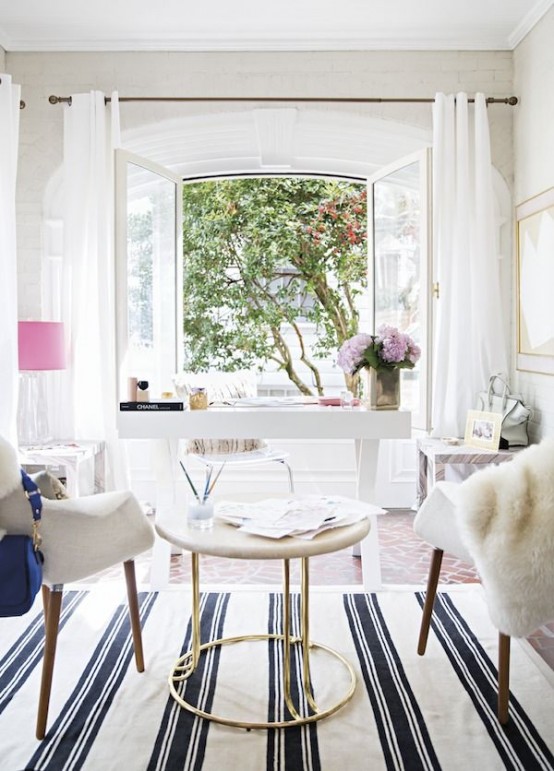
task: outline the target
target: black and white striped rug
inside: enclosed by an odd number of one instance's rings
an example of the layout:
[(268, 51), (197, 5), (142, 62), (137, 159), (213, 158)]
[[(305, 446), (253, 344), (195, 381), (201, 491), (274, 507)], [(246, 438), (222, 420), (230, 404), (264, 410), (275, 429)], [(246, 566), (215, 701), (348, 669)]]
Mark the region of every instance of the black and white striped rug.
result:
[[(263, 771), (415, 769), (554, 769), (554, 679), (526, 642), (513, 641), (511, 721), (504, 729), (496, 722), (496, 632), (490, 623), (478, 585), (459, 587), (441, 594), (426, 656), (416, 656), (416, 643), (421, 613), (422, 593), (399, 590), (374, 595), (313, 590), (311, 613), (311, 638), (337, 649), (355, 665), (359, 683), (352, 700), (335, 715), (304, 728), (246, 731), (204, 721), (181, 709), (168, 694), (167, 677), (174, 660), (190, 646), (190, 598), (185, 588), (140, 595), (147, 672), (139, 674), (135, 671), (125, 598), (120, 586), (100, 585), (88, 591), (70, 590), (65, 598), (46, 740), (37, 742), (34, 733), (43, 639), (39, 605), (22, 619), (0, 619), (0, 771), (85, 769), (89, 771)], [(283, 713), (281, 681), (282, 657), (279, 644), (263, 641), (211, 649), (186, 687), (185, 698), (207, 710), (251, 720), (279, 719)], [(283, 606), (279, 594), (242, 587), (232, 592), (205, 592), (202, 596), (203, 638), (272, 632), (279, 627)], [(339, 663), (322, 651), (314, 651), (312, 676), (316, 698), (324, 708), (346, 690), (347, 679)], [(293, 674), (299, 673), (300, 661), (293, 661)]]

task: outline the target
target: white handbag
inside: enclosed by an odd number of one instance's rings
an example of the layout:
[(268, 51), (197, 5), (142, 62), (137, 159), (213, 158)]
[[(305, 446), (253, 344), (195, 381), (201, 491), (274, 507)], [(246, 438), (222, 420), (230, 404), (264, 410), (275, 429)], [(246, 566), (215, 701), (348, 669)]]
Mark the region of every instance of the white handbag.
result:
[(516, 446), (527, 446), (529, 442), (528, 435), (528, 422), (532, 414), (532, 410), (525, 406), (520, 396), (512, 393), (506, 379), (502, 375), (498, 374), (490, 377), (488, 390), (479, 392), (477, 410), (493, 412), (502, 414), (501, 437), (509, 447)]

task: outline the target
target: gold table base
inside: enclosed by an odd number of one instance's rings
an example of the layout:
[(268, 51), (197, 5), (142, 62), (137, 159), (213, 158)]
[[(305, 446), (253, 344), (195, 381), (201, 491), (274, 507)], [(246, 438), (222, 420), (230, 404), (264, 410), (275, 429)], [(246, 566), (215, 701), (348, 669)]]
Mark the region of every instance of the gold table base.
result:
[[(345, 657), (329, 647), (309, 640), (309, 558), (301, 558), (302, 571), (301, 586), (301, 635), (293, 637), (290, 633), (290, 559), (283, 559), (283, 585), (284, 619), (282, 634), (256, 634), (222, 638), (201, 644), (200, 636), (199, 553), (192, 552), (192, 648), (176, 661), (169, 677), (169, 689), (175, 700), (184, 708), (200, 717), (229, 726), (250, 729), (284, 728), (312, 723), (334, 714), (352, 698), (356, 685), (356, 676), (352, 666)], [(267, 641), (270, 640), (282, 641), (284, 650), (283, 685), (284, 699), (291, 718), (286, 720), (257, 722), (240, 720), (204, 711), (185, 701), (177, 690), (179, 684), (191, 676), (195, 670), (201, 654), (210, 648), (248, 641)], [(313, 647), (325, 651), (340, 661), (344, 666), (351, 677), (347, 693), (339, 700), (325, 709), (321, 709), (317, 706), (311, 686), (309, 652)], [(302, 646), (302, 686), (311, 714), (307, 715), (300, 715), (293, 703), (291, 695), (291, 645), (298, 645)]]

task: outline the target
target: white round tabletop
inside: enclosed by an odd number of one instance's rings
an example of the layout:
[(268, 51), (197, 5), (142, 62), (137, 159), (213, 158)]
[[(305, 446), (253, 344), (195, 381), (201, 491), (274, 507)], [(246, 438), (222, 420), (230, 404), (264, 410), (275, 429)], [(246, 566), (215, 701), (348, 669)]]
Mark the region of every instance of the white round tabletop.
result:
[(230, 524), (215, 519), (212, 529), (203, 531), (188, 528), (184, 517), (178, 519), (174, 517), (166, 521), (155, 524), (156, 530), (161, 537), (173, 544), (191, 552), (213, 556), (240, 559), (285, 559), (309, 557), (334, 552), (358, 543), (366, 537), (370, 529), (370, 519), (364, 519), (354, 524), (330, 529), (308, 540), (288, 536), (278, 539), (259, 536), (247, 533)]

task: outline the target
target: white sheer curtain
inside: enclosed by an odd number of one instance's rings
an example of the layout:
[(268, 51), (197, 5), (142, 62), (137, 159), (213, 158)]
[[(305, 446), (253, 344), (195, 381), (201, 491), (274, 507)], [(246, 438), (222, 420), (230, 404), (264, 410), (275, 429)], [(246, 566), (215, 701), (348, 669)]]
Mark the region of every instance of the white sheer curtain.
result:
[(18, 381), (17, 323), (18, 316), (17, 301), (16, 211), (16, 185), (19, 127), (20, 101), (20, 86), (12, 84), (11, 75), (0, 74), (0, 333), (0, 358), (2, 374), (0, 378), (0, 434), (17, 446), (16, 426)]
[(489, 130), (486, 101), (483, 94), (476, 94), (474, 106), (468, 105), (467, 94), (452, 95), (437, 94), (433, 114), (433, 207), (435, 274), (440, 286), (440, 298), (436, 303), (435, 341), (433, 383), (433, 432), (435, 436), (464, 436), (467, 410), (475, 407), (477, 392), (486, 387), (491, 374), (507, 370), (507, 335), (503, 325), (498, 253), (494, 213)]
[(64, 109), (64, 232), (62, 286), (62, 309), (67, 331), (71, 363), (64, 402), (65, 417), (62, 435), (79, 439), (100, 439), (106, 441), (107, 489), (128, 487), (128, 478), (125, 460), (116, 433), (115, 316), (113, 209), (113, 150), (119, 143), (119, 115), (117, 94), (112, 95), (111, 105), (107, 106), (103, 92), (72, 95), (71, 105)]

